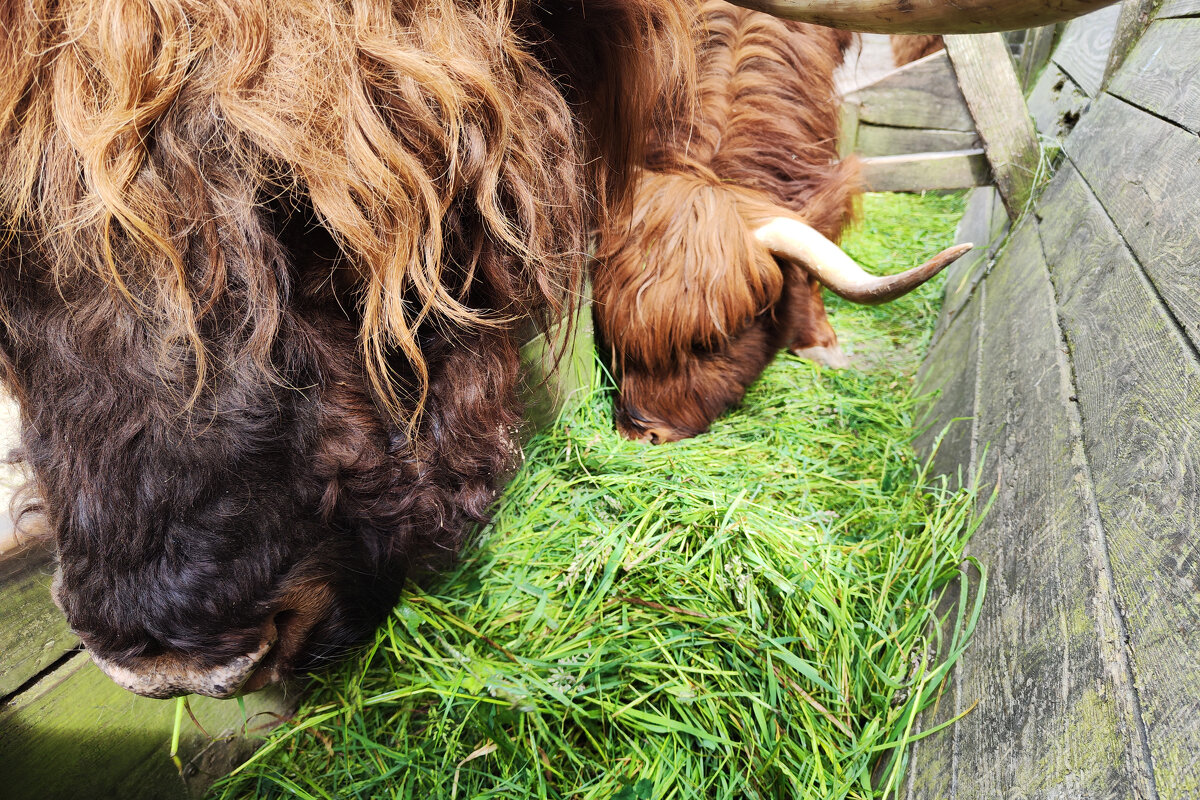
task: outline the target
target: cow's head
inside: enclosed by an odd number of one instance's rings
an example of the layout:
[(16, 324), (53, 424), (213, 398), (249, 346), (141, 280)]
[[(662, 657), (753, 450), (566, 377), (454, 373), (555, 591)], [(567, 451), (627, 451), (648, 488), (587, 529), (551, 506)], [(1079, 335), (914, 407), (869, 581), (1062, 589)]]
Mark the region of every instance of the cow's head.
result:
[(625, 437), (656, 444), (692, 437), (707, 430), (716, 417), (741, 400), (746, 389), (782, 347), (832, 366), (846, 365), (820, 296), (821, 285), (854, 303), (883, 304), (916, 288), (971, 248), (971, 244), (956, 245), (916, 268), (883, 278), (866, 273), (831, 240), (787, 209), (772, 203), (763, 193), (721, 180), (703, 167), (691, 163), (684, 171), (645, 172), (634, 189), (630, 212), (607, 229), (601, 241), (594, 284), (598, 333), (609, 352), (620, 390), (614, 404), (615, 427)]
[(190, 692), (226, 697), (321, 663), (363, 636), (395, 600), (407, 569), (432, 554), (453, 552), (471, 525), (485, 518), (498, 481), (515, 455), (517, 339), (527, 317), (545, 324), (561, 312), (579, 285), (588, 229), (637, 148), (648, 110), (689, 59), (685, 11), (648, 0), (588, 0), (585, 15), (573, 2), (339, 2), (32, 0), (0, 7), (0, 347), (5, 383), (21, 403), (24, 455), (35, 474), (36, 504), (58, 546), (55, 599), (98, 664), (132, 691), (158, 697)]

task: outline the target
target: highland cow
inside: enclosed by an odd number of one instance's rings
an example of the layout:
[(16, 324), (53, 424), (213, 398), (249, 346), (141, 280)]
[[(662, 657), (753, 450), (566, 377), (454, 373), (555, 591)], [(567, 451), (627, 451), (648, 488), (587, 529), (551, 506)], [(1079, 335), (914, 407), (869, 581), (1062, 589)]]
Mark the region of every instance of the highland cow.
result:
[(361, 640), (395, 602), (406, 572), (427, 558), (455, 551), (468, 528), (483, 520), (516, 450), (518, 347), (529, 318), (543, 327), (562, 315), (580, 286), (587, 239), (607, 207), (619, 207), (629, 163), (640, 163), (648, 115), (662, 91), (685, 95), (691, 24), (686, 4), (653, 0), (340, 0), (15, 0), (0, 7), (0, 350), (4, 381), (22, 405), (22, 452), (33, 470), (37, 501), (24, 510), (44, 517), (59, 554), (54, 596), (94, 660), (118, 683), (140, 694), (230, 696), (307, 669)]
[(889, 38), (895, 66), (899, 67), (940, 51), (944, 49), (944, 42), (941, 36), (933, 35), (894, 35)]
[(957, 247), (902, 275), (875, 280), (860, 270), (832, 243), (850, 218), (858, 184), (856, 161), (839, 159), (837, 149), (838, 104), (833, 75), (849, 39), (841, 32), (778, 19), (713, 0), (701, 8), (697, 109), (678, 101), (662, 108), (629, 213), (615, 217), (602, 234), (594, 278), (597, 328), (620, 386), (614, 409), (617, 429), (626, 437), (657, 443), (695, 436), (735, 403), (781, 348), (834, 367), (847, 364), (825, 312), (821, 285), (857, 302), (880, 303), (913, 289), (967, 249)]

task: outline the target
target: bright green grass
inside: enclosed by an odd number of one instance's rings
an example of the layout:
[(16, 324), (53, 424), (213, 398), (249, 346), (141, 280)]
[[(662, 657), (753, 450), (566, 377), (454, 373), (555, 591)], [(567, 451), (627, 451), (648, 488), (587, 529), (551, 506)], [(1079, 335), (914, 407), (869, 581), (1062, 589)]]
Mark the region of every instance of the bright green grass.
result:
[[(961, 651), (978, 607), (979, 586), (963, 593), (941, 635), (932, 610), (943, 588), (958, 584), (962, 547), (971, 527), (969, 497), (929, 487), (910, 450), (909, 359), (901, 371), (881, 366), (897, 338), (921, 341), (932, 324), (936, 288), (883, 309), (834, 308), (835, 324), (860, 355), (874, 347), (869, 369), (832, 372), (783, 355), (750, 391), (744, 404), (696, 440), (651, 448), (616, 438), (603, 391), (530, 442), (525, 463), (503, 495), (495, 519), (453, 572), (408, 593), (369, 649), (356, 660), (316, 678), (316, 694), (222, 790), (225, 797), (425, 798), (864, 798), (885, 795), (902, 779), (902, 743), (919, 733), (915, 720)], [(961, 197), (867, 197), (867, 226), (850, 238), (849, 249), (874, 268), (906, 268), (950, 243)]]

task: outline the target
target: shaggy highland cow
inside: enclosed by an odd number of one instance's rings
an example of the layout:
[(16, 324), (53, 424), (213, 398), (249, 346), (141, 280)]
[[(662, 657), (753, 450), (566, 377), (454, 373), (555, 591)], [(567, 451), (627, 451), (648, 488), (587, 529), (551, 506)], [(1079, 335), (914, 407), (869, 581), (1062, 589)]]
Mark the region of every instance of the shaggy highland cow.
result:
[(394, 603), (407, 570), (432, 554), (454, 552), (469, 526), (483, 520), (515, 451), (519, 336), (529, 318), (544, 326), (561, 314), (580, 283), (587, 238), (605, 207), (619, 205), (628, 164), (640, 162), (648, 116), (662, 90), (685, 94), (691, 20), (684, 4), (654, 0), (338, 0), (15, 0), (0, 4), (0, 338), (4, 382), (22, 405), (23, 455), (33, 469), (36, 503), (58, 548), (55, 598), (96, 662), (121, 685), (146, 696), (234, 695), (311, 667), (364, 637)]
[(735, 402), (781, 348), (834, 367), (847, 364), (825, 312), (820, 286), (857, 302), (882, 303), (914, 288), (970, 247), (959, 246), (902, 275), (877, 279), (863, 272), (832, 243), (851, 216), (853, 198), (858, 190), (856, 162), (837, 158), (838, 101), (832, 76), (849, 41), (843, 32), (778, 19), (711, 0), (701, 8), (697, 110), (681, 102), (662, 110), (630, 212), (614, 218), (601, 237), (594, 283), (598, 332), (611, 354), (620, 388), (614, 411), (618, 430), (627, 437), (657, 443), (698, 435)]
[(944, 43), (941, 36), (933, 35), (893, 35), (889, 39), (895, 65), (899, 67), (944, 49)]

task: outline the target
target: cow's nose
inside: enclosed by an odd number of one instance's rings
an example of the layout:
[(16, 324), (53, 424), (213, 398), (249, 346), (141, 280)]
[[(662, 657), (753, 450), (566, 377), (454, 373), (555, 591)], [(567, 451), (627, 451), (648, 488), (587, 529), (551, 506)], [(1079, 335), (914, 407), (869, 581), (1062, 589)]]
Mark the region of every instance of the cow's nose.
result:
[(140, 659), (131, 664), (120, 664), (92, 653), (92, 659), (114, 682), (126, 689), (139, 695), (159, 699), (194, 693), (222, 699), (233, 697), (242, 692), (250, 679), (277, 642), (273, 632), (252, 652), (215, 667), (200, 667), (176, 656), (166, 655)]

